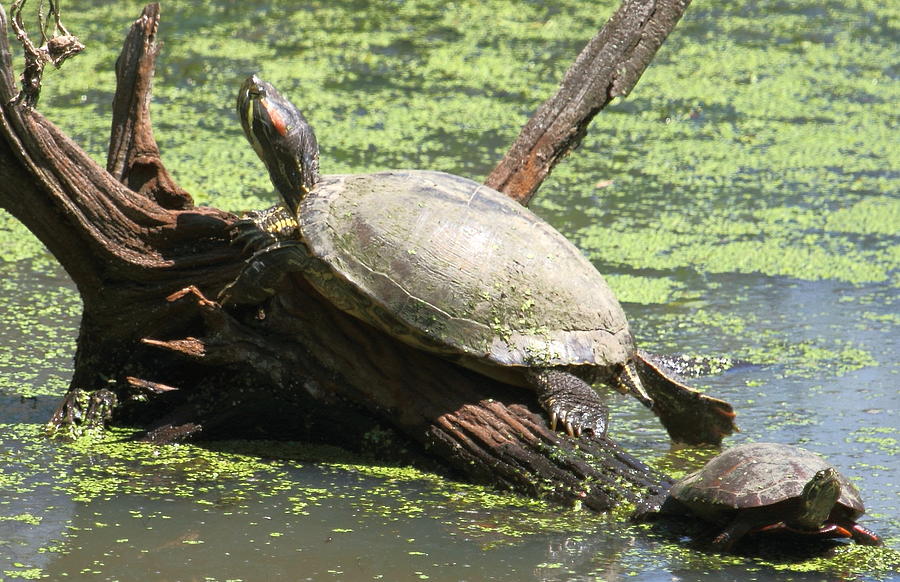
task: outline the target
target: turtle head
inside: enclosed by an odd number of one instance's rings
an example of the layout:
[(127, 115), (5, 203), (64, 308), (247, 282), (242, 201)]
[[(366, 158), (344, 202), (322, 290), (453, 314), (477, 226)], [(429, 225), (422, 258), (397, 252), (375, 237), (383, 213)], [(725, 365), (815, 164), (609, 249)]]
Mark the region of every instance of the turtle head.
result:
[(283, 198), (287, 207), (296, 215), (300, 201), (318, 181), (318, 147), (314, 132), (298, 108), (285, 98), (270, 84), (253, 75), (241, 85), (237, 100), (237, 110), (245, 136), (267, 168), (272, 182)]
[(840, 496), (841, 486), (836, 469), (830, 467), (818, 471), (805, 486), (801, 495), (801, 507), (795, 523), (803, 529), (816, 530), (822, 527)]

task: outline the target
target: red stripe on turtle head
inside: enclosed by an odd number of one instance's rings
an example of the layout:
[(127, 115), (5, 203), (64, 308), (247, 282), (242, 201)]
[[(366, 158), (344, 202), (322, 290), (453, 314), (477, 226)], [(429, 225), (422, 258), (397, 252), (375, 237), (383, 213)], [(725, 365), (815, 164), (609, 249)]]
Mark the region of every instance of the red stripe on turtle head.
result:
[(272, 125), (281, 136), (286, 136), (288, 132), (288, 124), (277, 107), (272, 107), (265, 98), (260, 100), (260, 104), (264, 107)]

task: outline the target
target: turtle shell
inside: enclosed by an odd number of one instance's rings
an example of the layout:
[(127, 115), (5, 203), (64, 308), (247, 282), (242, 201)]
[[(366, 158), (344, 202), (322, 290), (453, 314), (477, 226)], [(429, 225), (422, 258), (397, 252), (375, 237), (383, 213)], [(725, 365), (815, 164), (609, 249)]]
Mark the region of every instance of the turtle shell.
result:
[(610, 366), (626, 362), (635, 349), (623, 310), (604, 279), (572, 243), (543, 220), (507, 196), (468, 179), (435, 171), (389, 171), (370, 174), (325, 176), (303, 200), (298, 212), (300, 237), (315, 264), (306, 277), (315, 288), (337, 306), (415, 346), (498, 366), (565, 365)]
[[(694, 513), (711, 521), (719, 519), (737, 510), (764, 507), (798, 498), (807, 482), (819, 471), (833, 466), (814, 453), (795, 446), (773, 443), (751, 443), (734, 447), (715, 457), (701, 469), (684, 477), (671, 487), (670, 496), (689, 507)], [(841, 488), (841, 493), (837, 503), (845, 508), (848, 519), (854, 519), (864, 512), (864, 506), (857, 488), (845, 477), (838, 472)]]

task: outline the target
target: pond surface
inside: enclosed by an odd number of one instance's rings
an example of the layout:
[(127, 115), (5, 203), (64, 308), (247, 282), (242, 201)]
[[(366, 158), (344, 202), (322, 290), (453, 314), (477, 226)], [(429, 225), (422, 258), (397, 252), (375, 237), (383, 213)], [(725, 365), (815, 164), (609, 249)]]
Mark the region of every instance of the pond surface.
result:
[[(891, 551), (870, 552), (844, 544), (822, 561), (808, 556), (718, 557), (686, 549), (661, 534), (621, 519), (554, 507), (402, 468), (381, 467), (299, 444), (229, 443), (159, 447), (129, 443), (127, 430), (68, 443), (46, 439), (42, 429), (68, 384), (80, 316), (79, 295), (50, 255), (9, 214), (0, 217), (0, 579), (68, 580), (896, 580), (900, 533), (900, 446), (898, 442), (900, 339), (900, 203), (898, 187), (896, 10), (876, 2), (736, 2), (726, 7), (692, 6), (632, 94), (598, 115), (585, 142), (546, 181), (533, 208), (574, 240), (608, 277), (625, 307), (641, 347), (657, 352), (729, 357), (748, 363), (721, 374), (694, 379), (697, 386), (736, 405), (741, 431), (724, 445), (761, 440), (797, 444), (823, 454), (859, 485), (869, 510), (861, 523), (882, 535)], [(571, 60), (611, 13), (612, 3), (468, 3), (394, 2), (267, 2), (165, 3), (152, 117), (164, 158), (178, 181), (200, 202), (234, 210), (267, 206), (274, 198), (263, 170), (241, 135), (232, 107), (240, 80), (256, 70), (303, 107), (318, 133), (326, 173), (409, 167), (440, 169), (479, 179), (489, 171), (535, 107), (552, 92)], [(140, 3), (69, 1), (63, 7), (66, 24), (88, 44), (88, 51), (47, 77), (40, 108), (99, 160), (104, 160), (115, 55)], [(632, 402), (614, 398), (611, 434), (634, 454), (676, 475), (696, 467), (715, 452), (673, 449), (653, 416)]]

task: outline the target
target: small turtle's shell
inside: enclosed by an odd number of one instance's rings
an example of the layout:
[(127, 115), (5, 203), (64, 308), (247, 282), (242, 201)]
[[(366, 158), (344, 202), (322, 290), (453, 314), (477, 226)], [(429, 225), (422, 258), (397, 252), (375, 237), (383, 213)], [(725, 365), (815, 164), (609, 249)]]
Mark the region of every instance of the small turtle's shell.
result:
[[(819, 471), (833, 466), (816, 454), (795, 446), (772, 443), (751, 443), (734, 447), (717, 456), (701, 469), (685, 477), (672, 486), (669, 495), (689, 507), (692, 511), (701, 517), (714, 521), (737, 510), (768, 506), (799, 497), (807, 483)], [(848, 518), (852, 520), (864, 513), (865, 509), (857, 488), (845, 477), (838, 473), (842, 491), (837, 503), (846, 508)]]
[(589, 365), (606, 367), (623, 363), (633, 354), (633, 343), (624, 312), (603, 278), (574, 245), (544, 221), (508, 197), (476, 182), (441, 172), (423, 171), (393, 171), (370, 174), (325, 176), (303, 200), (298, 213), (300, 236), (310, 255), (320, 260), (306, 279), (335, 305), (415, 346), (496, 366), (528, 366)]

